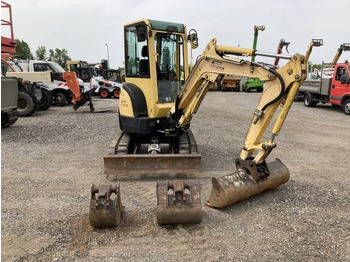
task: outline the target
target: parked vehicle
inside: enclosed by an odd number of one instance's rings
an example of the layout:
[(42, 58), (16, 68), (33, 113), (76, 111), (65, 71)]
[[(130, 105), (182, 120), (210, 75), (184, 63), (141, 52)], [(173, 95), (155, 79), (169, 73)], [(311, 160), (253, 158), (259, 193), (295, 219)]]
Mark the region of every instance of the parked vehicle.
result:
[[(52, 94), (53, 98), (53, 101), (56, 106), (63, 106), (70, 102), (72, 98), (72, 94), (65, 81), (55, 80), (52, 82), (46, 82), (41, 84), (42, 88)], [(58, 73), (64, 73), (65, 71), (61, 66), (54, 62), (45, 61), (39, 60), (17, 60), (18, 64), (24, 71), (31, 72), (42, 72), (50, 70), (50, 71)], [(79, 84), (84, 85), (81, 80)]]
[(300, 86), (298, 95), (303, 97), (305, 107), (315, 107), (319, 103), (329, 103), (335, 106), (341, 106), (343, 110), (346, 115), (350, 115), (350, 72), (349, 63), (338, 63), (334, 68), (334, 72), (332, 78), (324, 77), (321, 75), (320, 79), (312, 81), (304, 81), (302, 85)]
[(313, 76), (314, 79), (308, 79), (302, 83), (297, 94), (296, 99), (303, 98), (305, 107), (315, 107), (319, 103), (329, 103), (335, 106), (341, 106), (346, 115), (350, 115), (350, 72), (348, 59), (343, 63), (337, 63), (342, 52), (350, 50), (350, 43), (344, 43), (338, 49), (334, 58), (330, 64), (322, 63), (322, 68), (318, 70)]
[(17, 121), (18, 117), (17, 111), (18, 95), (18, 87), (17, 89), (18, 82), (17, 78), (13, 77), (1, 77), (1, 128), (3, 128), (8, 127), (12, 125)]
[(122, 87), (122, 83), (106, 79), (102, 76), (98, 76), (95, 67), (90, 66), (86, 66), (87, 63), (81, 60), (76, 60), (72, 61), (67, 61), (67, 67), (69, 71), (75, 71), (80, 79), (81, 78), (84, 82), (89, 82), (94, 84), (92, 85), (96, 85), (96, 82), (100, 87), (96, 89), (96, 93), (100, 95), (101, 98), (109, 98), (113, 95), (114, 98), (119, 98), (120, 90)]

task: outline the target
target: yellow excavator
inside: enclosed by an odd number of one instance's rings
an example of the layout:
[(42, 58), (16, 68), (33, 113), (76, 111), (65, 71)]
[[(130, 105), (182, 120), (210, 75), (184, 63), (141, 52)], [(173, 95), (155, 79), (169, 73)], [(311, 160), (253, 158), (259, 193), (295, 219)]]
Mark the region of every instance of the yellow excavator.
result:
[[(300, 84), (306, 78), (306, 66), (313, 46), (320, 46), (323, 41), (317, 40), (312, 41), (305, 56), (299, 54), (287, 55), (260, 52), (253, 49), (218, 45), (215, 37), (207, 44), (190, 72), (188, 64), (188, 44), (193, 48), (198, 47), (198, 37), (196, 31), (191, 29), (188, 35), (185, 25), (144, 19), (124, 25), (125, 49), (125, 82), (120, 94), (119, 107), (119, 120), (120, 130), (111, 144), (108, 155), (104, 157), (104, 174), (189, 173), (200, 172), (200, 156), (196, 142), (190, 128), (191, 119), (198, 109), (210, 86), (221, 81), (225, 75), (232, 74), (247, 77), (256, 77), (266, 83), (257, 106), (253, 113), (253, 117), (239, 157), (235, 161), (237, 172), (223, 177), (214, 177), (211, 196), (206, 204), (211, 207), (222, 208), (269, 189), (274, 188), (288, 181), (289, 172), (279, 159), (269, 162), (265, 161), (270, 152), (276, 147), (275, 137), (279, 134)], [(186, 223), (199, 223), (201, 219), (200, 183), (196, 181), (175, 181), (157, 182), (157, 218), (159, 224)], [(121, 222), (118, 211), (123, 209), (120, 199), (119, 186), (92, 186), (90, 211), (90, 222), (92, 226), (114, 226)], [(287, 63), (279, 68), (269, 65), (236, 58), (262, 56), (275, 58), (288, 59)], [(272, 119), (275, 119), (269, 140), (261, 141)], [(113, 201), (110, 194), (117, 194), (117, 201)], [(277, 118), (273, 118), (279, 106), (280, 108)]]

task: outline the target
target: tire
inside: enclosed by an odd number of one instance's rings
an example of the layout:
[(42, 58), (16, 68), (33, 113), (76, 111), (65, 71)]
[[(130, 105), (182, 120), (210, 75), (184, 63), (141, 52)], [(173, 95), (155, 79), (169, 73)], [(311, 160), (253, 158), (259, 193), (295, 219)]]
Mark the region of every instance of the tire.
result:
[(47, 110), (53, 105), (53, 101), (54, 99), (52, 93), (45, 89), (41, 89), (42, 93), (42, 97), (38, 102), (38, 104), (39, 110), (43, 111)]
[(221, 84), (220, 87), (222, 92), (224, 92), (228, 91), (228, 90), (224, 84)]
[(111, 94), (108, 89), (104, 88), (101, 88), (100, 91), (100, 97), (103, 98), (110, 98), (111, 96)]
[(62, 93), (56, 93), (54, 96), (54, 104), (57, 106), (62, 107), (66, 105), (67, 101), (67, 100), (66, 96)]
[(316, 101), (312, 101), (312, 97), (311, 94), (307, 93), (304, 96), (304, 103), (305, 107), (315, 107), (317, 103)]
[(18, 108), (17, 112), (19, 117), (28, 117), (32, 115), (37, 111), (38, 107), (38, 102), (34, 94), (31, 93), (27, 91), (23, 90), (18, 92)]
[(342, 108), (344, 112), (346, 115), (350, 115), (350, 99), (347, 99), (347, 101), (346, 99), (342, 105)]
[(118, 99), (119, 99), (120, 95), (120, 89), (114, 89), (113, 92), (113, 96)]
[(18, 120), (17, 111), (13, 112), (2, 112), (1, 115), (1, 128), (6, 128), (12, 125)]

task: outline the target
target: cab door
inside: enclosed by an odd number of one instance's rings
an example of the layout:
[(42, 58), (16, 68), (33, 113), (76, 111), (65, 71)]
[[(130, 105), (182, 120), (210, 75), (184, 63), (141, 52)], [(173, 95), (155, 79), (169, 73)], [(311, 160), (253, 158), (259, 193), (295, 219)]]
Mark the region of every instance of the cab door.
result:
[(350, 86), (349, 82), (343, 83), (340, 82), (342, 76), (347, 76), (348, 80), (350, 75), (349, 70), (349, 66), (345, 64), (342, 65), (338, 65), (335, 70), (332, 81), (331, 85), (330, 96), (330, 103), (333, 104), (337, 105), (341, 105), (341, 100), (344, 95), (350, 93)]

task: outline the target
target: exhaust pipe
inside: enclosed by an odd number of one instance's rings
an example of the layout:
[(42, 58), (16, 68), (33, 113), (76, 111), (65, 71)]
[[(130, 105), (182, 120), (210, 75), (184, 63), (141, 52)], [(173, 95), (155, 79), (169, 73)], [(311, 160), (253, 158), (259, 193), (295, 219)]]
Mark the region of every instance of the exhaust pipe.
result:
[(279, 159), (278, 159), (266, 164), (268, 172), (268, 176), (256, 178), (245, 169), (238, 169), (239, 171), (231, 174), (216, 178), (217, 177), (212, 177), (212, 188), (211, 195), (206, 204), (207, 206), (217, 208), (223, 208), (248, 198), (252, 196), (277, 187), (287, 182), (290, 176), (288, 169)]

